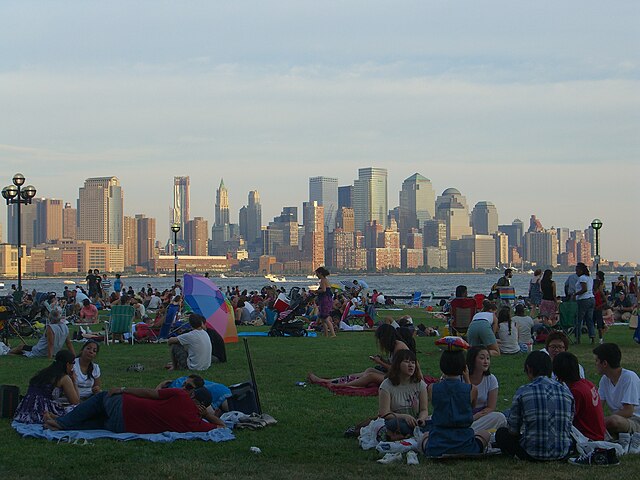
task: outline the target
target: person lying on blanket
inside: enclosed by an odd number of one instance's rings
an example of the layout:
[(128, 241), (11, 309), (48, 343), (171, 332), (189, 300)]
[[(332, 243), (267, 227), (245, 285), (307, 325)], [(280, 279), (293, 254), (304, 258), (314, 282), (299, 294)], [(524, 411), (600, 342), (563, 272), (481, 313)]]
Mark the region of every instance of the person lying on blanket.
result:
[(225, 385), (205, 380), (200, 375), (192, 374), (190, 375), (177, 378), (173, 380), (166, 380), (160, 383), (156, 388), (156, 390), (167, 388), (181, 388), (188, 391), (202, 387), (205, 387), (212, 394), (212, 403), (207, 409), (207, 414), (204, 418), (210, 422), (225, 427), (224, 423), (218, 417), (223, 413), (229, 411), (227, 399), (232, 396), (230, 389)]
[(203, 387), (190, 390), (180, 389), (162, 389), (130, 388), (120, 387), (96, 394), (67, 414), (60, 416), (45, 412), (45, 427), (54, 430), (86, 430), (103, 429), (118, 433), (128, 432), (142, 434), (154, 434), (168, 431), (181, 433), (190, 432), (205, 432), (221, 427), (221, 425), (207, 422), (203, 418), (212, 400), (211, 393)]

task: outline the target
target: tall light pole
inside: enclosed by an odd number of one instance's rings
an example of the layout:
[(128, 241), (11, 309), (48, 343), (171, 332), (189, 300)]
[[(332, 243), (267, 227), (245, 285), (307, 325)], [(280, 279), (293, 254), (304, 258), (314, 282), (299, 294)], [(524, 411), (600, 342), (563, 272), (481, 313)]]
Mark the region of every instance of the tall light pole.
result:
[(178, 264), (177, 241), (177, 235), (181, 228), (179, 223), (173, 223), (171, 226), (171, 230), (173, 231), (174, 235), (174, 285), (177, 284), (177, 269)]
[(3, 188), (2, 195), (5, 199), (8, 206), (13, 204), (17, 205), (17, 243), (18, 255), (17, 259), (18, 275), (18, 290), (20, 297), (22, 294), (22, 268), (21, 229), (21, 204), (31, 204), (36, 194), (36, 189), (32, 184), (22, 188), (26, 180), (24, 176), (20, 173), (16, 173), (12, 180), (13, 184)]
[(591, 222), (591, 226), (595, 232), (595, 258), (594, 258), (596, 266), (596, 272), (600, 271), (599, 270), (600, 255), (599, 254), (599, 230), (602, 228), (603, 224), (601, 220), (596, 218)]

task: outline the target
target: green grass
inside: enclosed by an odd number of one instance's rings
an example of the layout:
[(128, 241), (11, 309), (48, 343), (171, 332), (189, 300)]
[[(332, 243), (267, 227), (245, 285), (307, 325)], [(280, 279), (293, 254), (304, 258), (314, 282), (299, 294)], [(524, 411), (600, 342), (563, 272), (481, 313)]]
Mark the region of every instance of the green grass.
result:
[[(583, 474), (581, 469), (564, 464), (531, 464), (498, 457), (475, 460), (458, 460), (435, 463), (422, 458), (420, 466), (378, 465), (375, 451), (361, 451), (356, 440), (341, 437), (345, 428), (375, 414), (377, 398), (340, 397), (318, 386), (297, 387), (294, 382), (304, 380), (309, 370), (324, 377), (360, 371), (371, 364), (366, 356), (375, 353), (374, 337), (370, 332), (340, 333), (337, 339), (249, 338), (263, 409), (279, 421), (278, 425), (257, 431), (237, 431), (237, 440), (218, 444), (182, 441), (169, 444), (155, 444), (139, 441), (132, 442), (98, 441), (92, 446), (81, 447), (18, 437), (6, 419), (0, 420), (0, 479), (84, 479), (100, 475), (104, 478), (243, 478), (335, 478), (362, 477), (387, 479), (393, 476), (409, 476), (423, 478), (472, 477), (476, 478), (567, 479)], [(103, 384), (106, 388), (117, 386), (153, 387), (169, 376), (163, 366), (169, 358), (167, 345), (118, 345), (101, 348), (98, 359), (103, 373)], [(498, 408), (506, 409), (517, 386), (526, 382), (522, 367), (524, 355), (494, 358), (492, 368), (501, 383)], [(0, 358), (0, 384), (18, 384), (24, 394), (30, 377), (49, 361), (7, 356)], [(242, 343), (227, 345), (229, 361), (225, 364), (212, 366), (205, 377), (226, 384), (247, 380), (249, 376)], [(640, 349), (631, 341), (631, 330), (616, 326), (606, 338), (622, 345), (624, 366), (637, 370), (640, 363)], [(438, 376), (438, 352), (431, 338), (417, 338), (420, 362), (425, 373)], [(598, 478), (632, 478), (640, 465), (640, 459), (626, 456), (619, 467), (597, 470)], [(571, 346), (585, 368), (588, 378), (597, 383), (591, 347), (587, 345)], [(437, 321), (425, 319), (424, 311), (410, 310), (415, 322), (437, 325)], [(128, 373), (125, 368), (136, 361), (145, 365), (143, 373)], [(256, 455), (249, 452), (251, 445), (260, 447), (263, 454)], [(403, 312), (391, 312), (396, 318)]]

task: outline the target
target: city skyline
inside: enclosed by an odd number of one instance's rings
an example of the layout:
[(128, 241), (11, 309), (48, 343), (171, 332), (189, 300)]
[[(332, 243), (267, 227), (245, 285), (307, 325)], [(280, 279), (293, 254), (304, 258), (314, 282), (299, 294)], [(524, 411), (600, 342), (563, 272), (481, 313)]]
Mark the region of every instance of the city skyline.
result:
[[(250, 190), (260, 192), (263, 226), (279, 214), (282, 206), (299, 206), (308, 198), (308, 177), (337, 177), (339, 186), (352, 184), (360, 167), (386, 168), (389, 210), (400, 204), (397, 195), (404, 180), (416, 172), (431, 180), (436, 196), (453, 187), (466, 197), (469, 209), (482, 200), (495, 204), (501, 225), (536, 214), (544, 225), (583, 230), (595, 217), (603, 220), (602, 255), (608, 258), (640, 262), (634, 239), (640, 237), (640, 222), (635, 221), (635, 184), (639, 174), (640, 88), (637, 31), (640, 9), (638, 2), (624, 1), (611, 5), (593, 1), (530, 4), (510, 1), (462, 2), (407, 1), (402, 8), (386, 2), (268, 2), (176, 4), (144, 1), (99, 3), (71, 1), (60, 3), (7, 1), (2, 8), (4, 27), (0, 32), (0, 161), (6, 186), (17, 171), (38, 189), (38, 197), (61, 199), (75, 206), (74, 194), (88, 177), (117, 176), (125, 193), (125, 215), (145, 214), (157, 219), (157, 237), (165, 241), (167, 212), (172, 206), (171, 176), (191, 177), (191, 218), (202, 217), (212, 226), (216, 187), (224, 177), (234, 224)], [(1, 215), (2, 237), (7, 240), (7, 215)]]

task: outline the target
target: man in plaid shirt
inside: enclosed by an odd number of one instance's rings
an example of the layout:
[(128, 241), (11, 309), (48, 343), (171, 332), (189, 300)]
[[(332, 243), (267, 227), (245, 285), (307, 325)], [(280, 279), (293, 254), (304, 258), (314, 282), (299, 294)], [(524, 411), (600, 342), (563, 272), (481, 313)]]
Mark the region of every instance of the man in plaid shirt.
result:
[(508, 419), (508, 427), (499, 428), (496, 434), (496, 443), (504, 454), (526, 460), (544, 461), (549, 460), (559, 460), (568, 457), (572, 444), (571, 430), (575, 408), (573, 396), (567, 387), (551, 378), (552, 364), (550, 357), (543, 352), (537, 351), (529, 354), (525, 362), (525, 372), (531, 382), (521, 387), (516, 391)]

